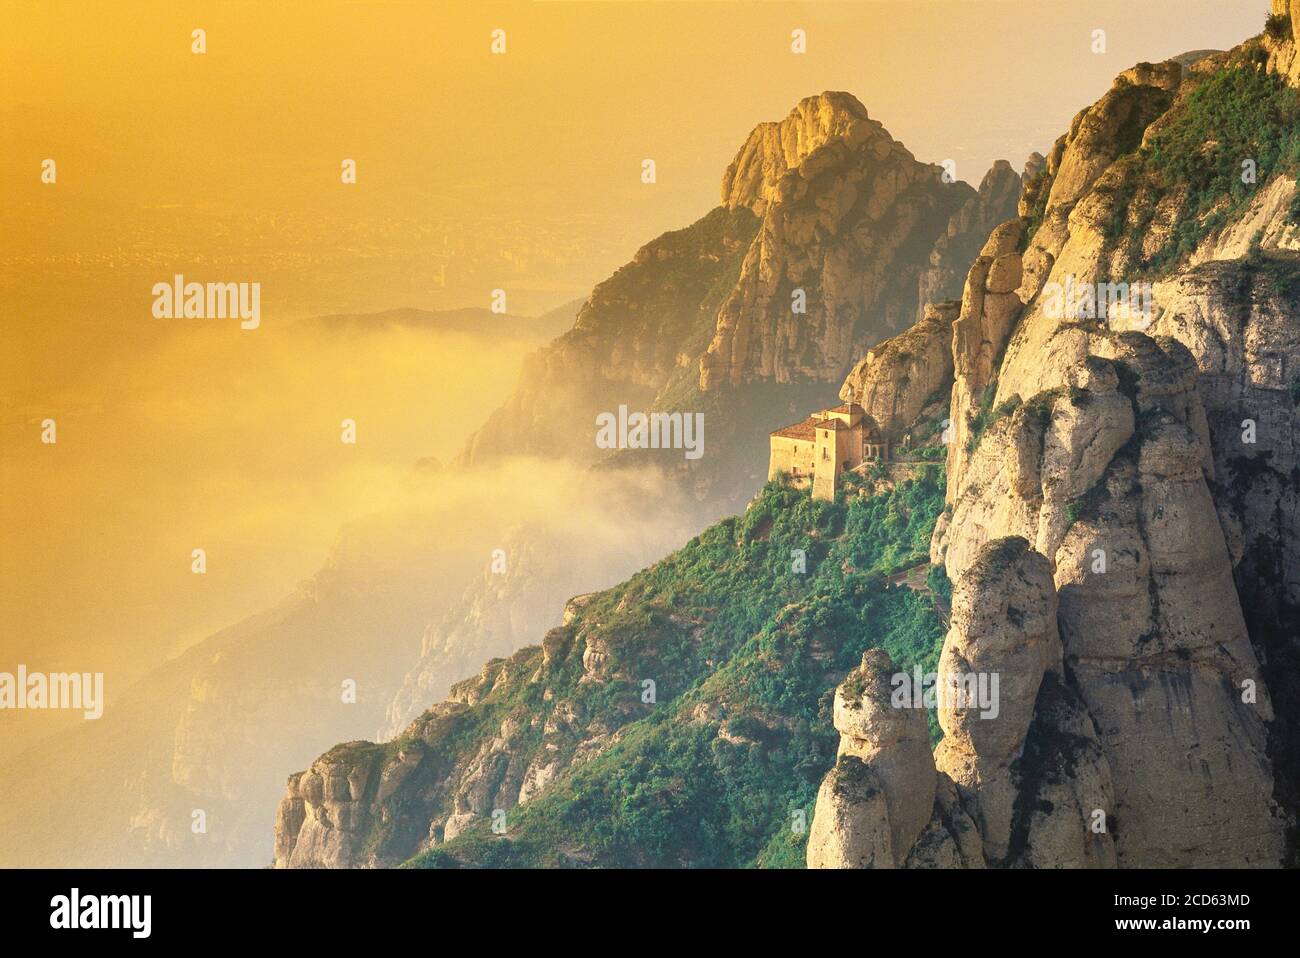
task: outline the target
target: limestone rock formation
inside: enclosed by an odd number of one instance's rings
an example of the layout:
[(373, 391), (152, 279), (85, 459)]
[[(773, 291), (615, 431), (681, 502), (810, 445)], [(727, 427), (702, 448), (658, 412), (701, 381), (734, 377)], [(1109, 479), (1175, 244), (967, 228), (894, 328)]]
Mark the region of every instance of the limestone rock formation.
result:
[(761, 217), (769, 205), (780, 200), (780, 183), (788, 172), (797, 171), (807, 158), (830, 143), (841, 141), (855, 147), (872, 135), (883, 133), (881, 125), (870, 120), (864, 107), (852, 95), (841, 92), (829, 92), (800, 101), (784, 121), (760, 123), (752, 132), (724, 173), (721, 192), (722, 205), (729, 208), (745, 206)]
[(1291, 84), (1300, 86), (1300, 35), (1300, 3), (1295, 0), (1271, 0), (1269, 29), (1265, 31), (1263, 42), (1269, 53), (1270, 68), (1287, 77)]
[(1040, 687), (1035, 715), (1016, 766), (1017, 794), (1007, 860), (1020, 868), (1113, 868), (1118, 864), (1111, 830), (1116, 824), (1107, 812), (1115, 807), (1114, 790), (1109, 766), (1084, 703), (1055, 670), (1047, 672)]
[(517, 383), (503, 405), (492, 413), (483, 427), (471, 437), (458, 461), (469, 465), (491, 463), (516, 454), (571, 458), (580, 463), (593, 462), (603, 454), (593, 443), (595, 415), (624, 405), (645, 411), (655, 407), (657, 398), (674, 383), (693, 380), (700, 349), (690, 344), (707, 333), (717, 307), (712, 291), (735, 275), (760, 223), (748, 208), (718, 208), (690, 226), (658, 236), (639, 249), (633, 260), (597, 286), (578, 312), (573, 329), (526, 359)]
[[(954, 383), (950, 400), (951, 432), (947, 467), (950, 475), (961, 475), (972, 436), (972, 418), (981, 404), (986, 404), (986, 393), (994, 381), (998, 363), (1014, 323), (1022, 310), (1023, 304), (1016, 290), (1022, 274), (1022, 263), (1019, 248), (1024, 232), (1024, 222), (1017, 219), (1002, 223), (992, 231), (971, 268), (963, 292), (959, 317), (954, 323), (951, 343)], [(948, 496), (950, 502), (956, 485), (950, 479)]]
[(946, 398), (952, 383), (952, 330), (959, 308), (955, 302), (927, 305), (923, 319), (910, 329), (870, 349), (850, 372), (840, 390), (840, 399), (859, 403), (885, 437), (893, 441), (933, 403)]
[(861, 667), (848, 675), (835, 694), (835, 725), (841, 733), (840, 759), (820, 788), (807, 850), (808, 867), (980, 868), (992, 864), (1038, 867), (1061, 865), (1113, 867), (1116, 857), (1109, 833), (1089, 831), (1094, 810), (1113, 808), (1109, 768), (1082, 704), (1065, 686), (1056, 616), (1056, 593), (1048, 560), (1017, 537), (988, 542), (955, 587), (951, 622), (934, 688), (944, 739), (931, 756), (923, 713), (906, 691), (908, 676), (898, 676), (883, 650), (867, 651)]
[(973, 867), (984, 863), (976, 829), (962, 806), (950, 778), (937, 772), (930, 748), (925, 713), (907, 698), (905, 704), (894, 702), (899, 677), (887, 653), (872, 648), (837, 689), (834, 704), (834, 725), (841, 735), (837, 762), (821, 784), (808, 839), (807, 864), (813, 868)]
[[(620, 725), (644, 716), (652, 706), (618, 705), (615, 718), (594, 719), (585, 714), (581, 700), (557, 697), (549, 684), (555, 677), (591, 664), (593, 683), (621, 667), (617, 650), (600, 644), (598, 624), (570, 617), (570, 622), (550, 630), (541, 644), (484, 663), (477, 675), (453, 684), (445, 701), (426, 709), (391, 743), (350, 742), (338, 746), (316, 760), (307, 771), (290, 776), (277, 814), (275, 856), (276, 868), (316, 868), (389, 867), (453, 839), (476, 822), (486, 822), (538, 797), (556, 777), (608, 749), (619, 739)], [(534, 686), (548, 707), (546, 715), (490, 715), (489, 725), (482, 725), (485, 701), (498, 700), (525, 686)], [(580, 595), (568, 607), (576, 614), (590, 597)], [(588, 654), (599, 648), (599, 664)]]
[[(935, 765), (953, 779), (961, 793), (971, 796), (987, 856), (999, 860), (1007, 857), (1016, 792), (1011, 765), (1020, 755), (1033, 715), (1039, 687), (1047, 670), (1060, 670), (1061, 652), (1050, 564), (1021, 538), (996, 539), (983, 549), (954, 588), (950, 630), (940, 659), (937, 687), (942, 691), (936, 711), (944, 736), (935, 754)], [(996, 709), (971, 701), (969, 688), (983, 678), (997, 676)]]
[[(955, 783), (943, 771), (936, 774), (936, 796), (929, 821), (907, 855), (904, 867), (921, 869), (958, 868), (976, 869), (987, 867), (982, 842), (976, 823), (963, 806)], [(810, 860), (809, 867), (815, 867)]]
[(809, 868), (891, 868), (895, 866), (886, 798), (877, 775), (868, 763), (852, 755), (839, 756), (834, 767), (821, 784), (808, 840), (807, 859)]
[[(1006, 693), (998, 721), (986, 725), (968, 712), (939, 708), (944, 737), (935, 762), (977, 827), (980, 853), (990, 864), (1036, 867), (1276, 866), (1291, 858), (1296, 788), (1297, 680), (1297, 585), (1296, 383), (1300, 381), (1300, 336), (1293, 321), (1296, 230), (1289, 220), (1295, 180), (1283, 175), (1261, 184), (1256, 197), (1155, 284), (1155, 310), (1073, 315), (1050, 308), (1049, 292), (1068, 283), (1105, 284), (1162, 243), (1181, 208), (1178, 192), (1159, 196), (1149, 181), (1134, 186), (1152, 220), (1147, 234), (1111, 234), (1130, 169), (1120, 162), (1186, 91), (1181, 61), (1128, 70), (1101, 102), (1082, 112), (1026, 188), (1018, 219), (996, 229), (971, 270), (953, 335), (949, 512), (936, 527), (933, 554), (956, 584), (940, 676), (996, 670)], [(905, 859), (914, 866), (937, 859), (920, 847)], [(1014, 602), (1001, 600), (1010, 580), (1022, 589)], [(1217, 69), (1223, 58), (1207, 58), (1191, 69)]]
[[(1295, 321), (1294, 297), (1287, 292), (1287, 251), (1228, 262), (1205, 262), (1156, 285), (1156, 298), (1161, 307), (1150, 331), (1179, 339), (1190, 351), (1198, 367), (1197, 392), (1205, 409), (1214, 466), (1213, 496), (1248, 631), (1257, 651), (1276, 717), (1269, 732), (1269, 753), (1275, 766), (1279, 797), (1295, 808), (1300, 769), (1300, 696), (1300, 425), (1296, 399), (1300, 377), (1300, 330)], [(1284, 235), (1283, 210), (1264, 227), (1264, 235)]]
[[(834, 381), (843, 376), (849, 360), (884, 335), (906, 328), (918, 314), (917, 281), (924, 264), (915, 251), (930, 251), (958, 210), (977, 195), (965, 183), (944, 183), (940, 167), (917, 162), (851, 95), (829, 93), (802, 101), (783, 122), (756, 128), (723, 179), (722, 198), (725, 207), (746, 206), (763, 219), (744, 260), (738, 281), (719, 309), (713, 338), (700, 362), (700, 388), (705, 390), (752, 381)], [(792, 306), (800, 295), (806, 302), (806, 315)]]
[(1006, 160), (996, 161), (981, 182), (976, 195), (970, 198), (950, 220), (946, 231), (936, 242), (930, 254), (927, 268), (922, 272), (919, 282), (919, 299), (922, 309), (922, 319), (927, 305), (961, 298), (967, 271), (992, 229), (1015, 215), (1024, 185), (1036, 171), (1036, 162), (1042, 162), (1042, 157), (1035, 153), (1026, 165), (1024, 174), (1018, 176)]
[[(1183, 194), (1136, 175), (1123, 158), (1138, 143), (1156, 136), (1201, 74), (1231, 66), (1231, 54), (1128, 70), (1100, 103), (1082, 112), (1025, 193), (1020, 212), (1032, 222), (1019, 293), (1026, 305), (1006, 340), (1005, 360), (987, 376), (966, 376), (955, 337), (954, 423), (978, 427), (948, 453), (951, 513), (936, 530), (933, 553), (955, 579), (969, 569), (985, 543), (1001, 535), (1022, 535), (1053, 563), (1068, 691), (1089, 716), (1114, 794), (1114, 855), (1118, 865), (1275, 865), (1295, 853), (1287, 837), (1297, 804), (1295, 740), (1300, 712), (1295, 639), (1297, 551), (1294, 382), (1300, 382), (1291, 280), (1298, 234), (1289, 219), (1295, 181), (1285, 174), (1260, 183), (1255, 196), (1154, 284), (1154, 308), (1072, 316), (1048, 307), (1053, 286), (1115, 284), (1165, 244), (1185, 205)], [(987, 389), (977, 415), (960, 415), (959, 395), (973, 393), (967, 381)], [(1288, 73), (1275, 55), (1269, 66)]]
[(359, 830), (364, 821), (364, 799), (376, 769), (379, 750), (371, 748), (359, 755), (351, 754), (344, 745), (316, 761), (309, 770), (290, 776), (289, 795), (282, 801), (277, 813), (275, 854), (277, 865), (291, 863), (298, 867), (351, 867), (362, 863), (356, 854), (355, 844), (347, 839)]
[(895, 863), (901, 865), (907, 853), (929, 820), (936, 784), (934, 760), (930, 748), (928, 730), (923, 710), (914, 708), (894, 708), (891, 702), (895, 669), (887, 653), (873, 648), (864, 654), (861, 665), (849, 675), (837, 690), (834, 702), (834, 725), (841, 735), (839, 754), (855, 756), (871, 766), (884, 793)]
[[(793, 413), (832, 405), (834, 390), (869, 347), (911, 326), (923, 313), (923, 296), (952, 296), (991, 226), (1014, 214), (1021, 178), (1004, 163), (995, 164), (976, 191), (963, 181), (945, 182), (941, 167), (919, 162), (849, 93), (829, 92), (801, 100), (786, 119), (757, 125), (722, 176), (719, 206), (687, 228), (665, 234), (642, 247), (631, 261), (595, 287), (571, 330), (529, 358), (511, 395), (468, 442), (458, 463), (482, 465), (516, 454), (568, 457), (580, 463), (646, 466), (669, 474), (710, 520), (747, 502), (767, 472), (761, 441)], [(709, 422), (709, 453), (697, 461), (625, 451), (611, 455), (593, 442), (595, 416), (622, 406), (631, 410), (702, 411)]]

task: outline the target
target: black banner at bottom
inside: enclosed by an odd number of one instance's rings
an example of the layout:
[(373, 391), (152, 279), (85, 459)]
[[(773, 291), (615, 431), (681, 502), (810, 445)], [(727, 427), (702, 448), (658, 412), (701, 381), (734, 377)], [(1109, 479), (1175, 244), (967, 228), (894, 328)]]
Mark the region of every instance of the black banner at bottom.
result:
[(1039, 932), (1062, 944), (1104, 938), (1180, 942), (1196, 937), (1228, 947), (1252, 935), (1285, 934), (1293, 927), (1297, 886), (1295, 871), (887, 871), (859, 872), (657, 871), (260, 871), (39, 870), (0, 872), (0, 914), (9, 940), (75, 938), (80, 947), (104, 944), (348, 941), (375, 943), (391, 936), (427, 936), (430, 945), (449, 944), (446, 934), (486, 933), (495, 950), (517, 935), (522, 943), (583, 946), (664, 935), (682, 946), (686, 927), (699, 928), (699, 939), (772, 944), (772, 934), (808, 933), (810, 947), (820, 940), (839, 940), (858, 922), (874, 946), (893, 942), (918, 945), (968, 933), (993, 939)]

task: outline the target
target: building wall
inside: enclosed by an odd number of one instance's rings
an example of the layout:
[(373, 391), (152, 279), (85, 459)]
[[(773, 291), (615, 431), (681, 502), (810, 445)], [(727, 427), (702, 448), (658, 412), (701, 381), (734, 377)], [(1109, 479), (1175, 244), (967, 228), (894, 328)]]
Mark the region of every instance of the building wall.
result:
[(770, 458), (768, 480), (775, 480), (782, 472), (791, 477), (795, 486), (808, 482), (814, 471), (814, 442), (786, 437), (772, 436), (770, 440)]
[(840, 460), (845, 450), (841, 438), (845, 435), (844, 431), (832, 429), (817, 429), (817, 435), (815, 455), (816, 459), (812, 498), (834, 501), (837, 478), (841, 468)]
[(847, 433), (841, 451), (841, 460), (847, 461), (847, 469), (853, 469), (862, 463), (863, 459), (864, 435), (864, 429), (859, 418), (858, 424)]
[(810, 441), (781, 436), (770, 436), (769, 482), (785, 474), (793, 486), (804, 487), (811, 481), (813, 498), (834, 501), (840, 473), (858, 467), (863, 461), (864, 424), (861, 415), (850, 417), (846, 413), (827, 417), (853, 423), (849, 429), (817, 429), (814, 440)]

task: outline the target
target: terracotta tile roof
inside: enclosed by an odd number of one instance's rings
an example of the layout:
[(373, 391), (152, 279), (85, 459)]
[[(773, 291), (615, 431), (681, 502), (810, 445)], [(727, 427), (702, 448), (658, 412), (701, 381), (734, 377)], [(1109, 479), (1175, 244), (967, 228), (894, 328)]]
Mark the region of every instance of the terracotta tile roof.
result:
[(817, 420), (811, 417), (802, 422), (784, 427), (769, 434), (773, 437), (800, 439), (810, 441), (815, 441), (815, 429), (814, 424)]
[(831, 409), (827, 412), (850, 414), (863, 411), (862, 407), (856, 403), (845, 403)]
[(851, 428), (841, 420), (835, 419), (826, 419), (814, 422), (814, 428), (822, 428), (839, 430)]

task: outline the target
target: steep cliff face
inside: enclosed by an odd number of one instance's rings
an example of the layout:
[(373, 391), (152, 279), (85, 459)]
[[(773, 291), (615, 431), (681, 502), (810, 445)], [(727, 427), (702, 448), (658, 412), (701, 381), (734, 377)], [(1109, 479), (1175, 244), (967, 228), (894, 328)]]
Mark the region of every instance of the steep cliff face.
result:
[[(1110, 819), (1115, 859), (1119, 865), (1165, 867), (1204, 864), (1279, 864), (1285, 853), (1286, 814), (1273, 799), (1275, 773), (1267, 753), (1267, 725), (1274, 718), (1264, 679), (1234, 588), (1230, 558), (1206, 477), (1211, 467), (1206, 419), (1196, 388), (1196, 369), (1189, 351), (1175, 340), (1129, 332), (1094, 336), (1093, 350), (1065, 387), (1016, 406), (990, 426), (969, 461), (944, 539), (946, 564), (960, 595), (985, 588), (990, 545), (1016, 535), (1050, 577), (1043, 597), (1016, 602), (1020, 618), (1047, 615), (1060, 630), (1060, 650), (1052, 669), (1067, 696), (1076, 696), (1096, 735), (1097, 780), (1109, 782), (1114, 791), (1095, 795), (1092, 807)], [(987, 855), (1004, 861), (1016, 823), (1010, 815), (1023, 791), (1005, 781), (1016, 767), (1005, 764), (999, 817), (982, 829)], [(959, 775), (942, 762), (951, 737), (945, 738), (938, 755), (940, 766), (985, 803), (986, 773)], [(972, 638), (957, 631), (950, 634), (944, 658)], [(1014, 750), (1026, 740), (1028, 720), (1011, 735)], [(1006, 715), (1010, 668), (1004, 667), (1002, 716)], [(963, 655), (960, 671), (989, 672)], [(1002, 729), (1012, 724), (1002, 718), (984, 724)], [(1018, 700), (1033, 711), (1032, 691)], [(961, 603), (954, 598), (954, 630)]]
[(511, 398), (469, 442), (462, 461), (481, 464), (517, 452), (564, 456), (591, 463), (609, 456), (592, 442), (595, 415), (618, 408), (702, 411), (714, 426), (706, 456), (689, 464), (639, 456), (680, 473), (693, 498), (732, 509), (743, 505), (765, 473), (766, 434), (794, 410), (832, 400), (835, 386), (869, 346), (910, 326), (923, 313), (920, 294), (951, 290), (991, 226), (1015, 213), (1021, 179), (1005, 162), (995, 165), (976, 191), (963, 182), (944, 182), (941, 167), (918, 162), (849, 94), (831, 92), (802, 100), (785, 120), (758, 125), (722, 177), (721, 205), (693, 226), (661, 237), (640, 250), (633, 261), (595, 289), (572, 331), (530, 359)]
[(1269, 56), (1269, 65), (1271, 69), (1286, 77), (1293, 86), (1300, 86), (1300, 4), (1293, 0), (1271, 0), (1270, 9), (1271, 17), (1261, 41)]
[[(1188, 346), (1198, 366), (1197, 392), (1206, 411), (1214, 469), (1210, 486), (1233, 570), (1235, 585), (1250, 636), (1256, 648), (1275, 711), (1269, 739), (1279, 800), (1293, 810), (1300, 806), (1300, 695), (1300, 493), (1300, 325), (1294, 320), (1300, 308), (1296, 279), (1300, 264), (1281, 247), (1232, 261), (1209, 262), (1179, 274), (1156, 287), (1161, 311), (1151, 330), (1175, 338)], [(1290, 229), (1273, 222), (1264, 232), (1284, 234)], [(1287, 192), (1294, 192), (1294, 182), (1286, 179)]]
[[(937, 710), (945, 735), (935, 754), (935, 772), (952, 780), (984, 861), (998, 865), (1104, 867), (1275, 866), (1295, 859), (1296, 763), (1296, 497), (1300, 482), (1294, 453), (1300, 359), (1295, 293), (1300, 270), (1291, 215), (1296, 155), (1287, 137), (1296, 95), (1263, 66), (1289, 74), (1288, 42), (1265, 40), (1231, 52), (1127, 70), (1103, 99), (1080, 114), (1025, 190), (1018, 219), (996, 229), (970, 273), (954, 333), (953, 442), (948, 450), (948, 509), (937, 525), (931, 553), (955, 582), (951, 626), (937, 672), (939, 688), (971, 676), (998, 674), (1002, 695), (996, 720), (969, 706)], [(809, 865), (845, 864), (825, 850), (896, 832), (892, 809), (857, 790), (858, 804), (836, 798), (819, 849), (809, 846)], [(989, 272), (1002, 258), (1005, 302), (988, 309)], [(920, 868), (932, 863), (891, 845), (891, 859)], [(887, 778), (876, 758), (854, 780)], [(832, 788), (838, 766), (823, 789), (828, 799), (850, 793)], [(936, 805), (931, 827), (954, 820)]]
[(945, 233), (936, 242), (919, 280), (918, 298), (923, 314), (927, 305), (961, 299), (968, 269), (975, 260), (992, 229), (1005, 221), (1016, 211), (1025, 183), (1031, 180), (1044, 160), (1036, 153), (1029, 158), (1023, 174), (1017, 175), (1005, 160), (997, 161), (984, 177), (975, 196), (970, 197), (952, 218)]
[[(968, 452), (983, 421), (976, 416), (994, 383), (995, 374), (1008, 336), (1024, 305), (1016, 291), (1022, 277), (1022, 257), (1018, 248), (1023, 236), (1024, 224), (1019, 220), (1010, 220), (994, 229), (971, 268), (963, 291), (959, 315), (954, 323), (951, 346), (954, 383), (950, 398), (950, 423), (952, 430), (948, 456), (948, 468), (951, 475), (961, 476)], [(949, 497), (956, 491), (950, 486)]]
[(890, 441), (897, 441), (905, 430), (923, 416), (923, 412), (936, 403), (942, 404), (950, 392), (953, 379), (952, 348), (953, 324), (960, 311), (957, 303), (941, 303), (927, 306), (923, 318), (909, 330), (889, 339), (870, 350), (846, 377), (839, 394), (842, 400), (858, 402)]
[(632, 261), (596, 287), (580, 309), (573, 329), (527, 359), (513, 393), (468, 442), (461, 461), (471, 465), (495, 462), (513, 454), (529, 454), (591, 462), (606, 454), (594, 444), (596, 414), (626, 404), (632, 409), (662, 408), (658, 399), (674, 382), (691, 377), (721, 299), (739, 272), (740, 262), (758, 229), (758, 220), (747, 208), (717, 209), (685, 229), (665, 234), (642, 247)]
[[(723, 180), (723, 204), (731, 209), (744, 204), (763, 217), (761, 226), (745, 257), (739, 279), (719, 310), (714, 335), (700, 364), (700, 387), (705, 390), (752, 381), (834, 381), (842, 378), (847, 362), (883, 335), (906, 328), (917, 316), (917, 279), (933, 248), (955, 214), (974, 194), (964, 183), (944, 183), (941, 167), (919, 163), (847, 94), (825, 94), (802, 101), (785, 121), (756, 129)], [(794, 304), (802, 296), (807, 312), (799, 313)]]

